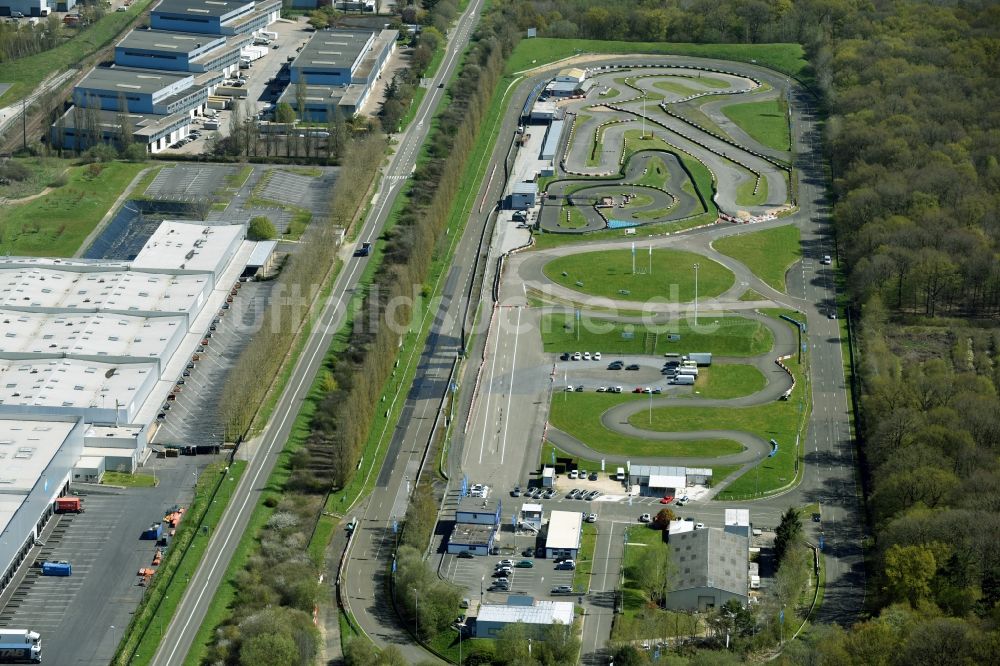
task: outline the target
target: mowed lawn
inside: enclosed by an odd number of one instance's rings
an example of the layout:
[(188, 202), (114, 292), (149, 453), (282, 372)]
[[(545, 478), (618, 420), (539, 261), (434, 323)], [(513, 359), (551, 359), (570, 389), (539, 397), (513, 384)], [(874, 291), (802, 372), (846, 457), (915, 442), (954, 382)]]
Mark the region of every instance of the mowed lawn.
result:
[(701, 44), (658, 42), (634, 42), (603, 40), (536, 38), (521, 40), (508, 60), (507, 72), (516, 72), (584, 53), (625, 54), (636, 53), (667, 54), (747, 62), (752, 62), (794, 76), (804, 75), (808, 64), (800, 44)]
[(694, 387), (697, 397), (715, 399), (728, 399), (750, 395), (766, 387), (766, 379), (759, 369), (754, 366), (739, 364), (717, 364), (710, 367), (701, 368)]
[(790, 149), (790, 132), (787, 117), (777, 100), (764, 101), (724, 106), (720, 109), (727, 117), (753, 138), (764, 146), (777, 150), (786, 151)]
[[(638, 243), (635, 247), (634, 262), (632, 250), (627, 249), (578, 253), (557, 258), (548, 262), (543, 269), (545, 276), (560, 285), (588, 295), (632, 301), (691, 302), (695, 296), (695, 275), (694, 264), (698, 264), (698, 298), (718, 296), (733, 286), (736, 277), (727, 268), (701, 255), (679, 250), (653, 249), (651, 257), (648, 248)], [(632, 272), (633, 262), (637, 272)]]
[(716, 250), (743, 263), (758, 277), (773, 288), (782, 292), (786, 291), (785, 276), (789, 268), (802, 257), (799, 229), (792, 224), (759, 231), (731, 236), (714, 241), (713, 246)]
[[(770, 351), (773, 345), (773, 333), (759, 321), (736, 316), (687, 318), (666, 324), (649, 327), (582, 316), (579, 323), (579, 337), (576, 331), (577, 322), (572, 314), (549, 314), (542, 317), (541, 333), (545, 351), (553, 354), (578, 350), (600, 351), (605, 354), (626, 354), (630, 355), (701, 352), (709, 352), (717, 355), (742, 357), (759, 355)], [(680, 341), (670, 341), (669, 334), (680, 334)]]
[[(597, 452), (616, 455), (676, 457), (712, 457), (738, 453), (744, 449), (739, 443), (728, 440), (705, 440), (683, 441), (651, 440), (629, 437), (607, 429), (601, 421), (601, 414), (616, 405), (633, 400), (649, 400), (649, 396), (630, 393), (617, 394), (589, 392), (557, 392), (552, 399), (549, 421), (551, 425), (575, 437)], [(634, 386), (625, 385), (623, 376), (622, 384), (627, 392)], [(646, 410), (640, 413), (643, 419), (649, 418)], [(658, 410), (654, 408), (654, 423)]]
[(13, 255), (67, 257), (72, 256), (140, 170), (146, 167), (144, 163), (112, 162), (103, 164), (74, 167), (69, 170), (67, 184), (42, 197), (29, 202), (0, 210), (0, 252)]

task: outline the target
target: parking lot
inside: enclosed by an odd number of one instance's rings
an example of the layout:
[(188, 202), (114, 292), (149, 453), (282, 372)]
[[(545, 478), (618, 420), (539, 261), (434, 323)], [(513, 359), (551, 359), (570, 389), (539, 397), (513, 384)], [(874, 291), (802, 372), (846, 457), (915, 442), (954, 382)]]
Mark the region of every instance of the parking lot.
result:
[(54, 516), (44, 533), (44, 546), (37, 548), (33, 560), (66, 561), (72, 565), (72, 575), (68, 577), (41, 576), (39, 568), (31, 568), (13, 593), (12, 599), (0, 612), (0, 626), (32, 628), (43, 636), (45, 663), (106, 666), (145, 588), (139, 585), (138, 568), (151, 565), (155, 547), (153, 542), (139, 540), (142, 530), (162, 518), (167, 508), (174, 504), (189, 505), (194, 482), (202, 467), (219, 458), (215, 456), (184, 457), (150, 461), (147, 472), (154, 471), (160, 483), (157, 487), (121, 489), (81, 486), (75, 490), (84, 500), (85, 513)]
[(237, 167), (221, 165), (173, 165), (160, 170), (145, 192), (145, 196), (153, 199), (190, 202), (211, 201), (213, 194), (225, 186), (227, 176), (237, 172)]
[(218, 407), (226, 377), (263, 317), (274, 281), (242, 283), (229, 308), (220, 310), (214, 319), (219, 319), (207, 333), (211, 335), (203, 351), (197, 353), (198, 360), (189, 362), (184, 376), (177, 379), (183, 383), (174, 400), (166, 402), (164, 406), (170, 408), (161, 412), (160, 425), (153, 440), (158, 444), (193, 446), (212, 446), (222, 444), (224, 427)]
[[(475, 556), (471, 558), (461, 558), (455, 555), (445, 555), (441, 573), (450, 581), (468, 590), (468, 597), (478, 599), (481, 591), (485, 602), (502, 603), (509, 594), (524, 594), (539, 598), (566, 599), (567, 595), (551, 595), (552, 588), (561, 585), (573, 585), (574, 570), (557, 570), (555, 560), (523, 556), (521, 551), (535, 546), (535, 536), (523, 533), (515, 539), (509, 530), (498, 535), (498, 542), (502, 538), (510, 545), (501, 548), (499, 556)], [(512, 567), (509, 577), (511, 590), (489, 590), (497, 563), (504, 558), (516, 563), (522, 560), (533, 561), (533, 568)]]

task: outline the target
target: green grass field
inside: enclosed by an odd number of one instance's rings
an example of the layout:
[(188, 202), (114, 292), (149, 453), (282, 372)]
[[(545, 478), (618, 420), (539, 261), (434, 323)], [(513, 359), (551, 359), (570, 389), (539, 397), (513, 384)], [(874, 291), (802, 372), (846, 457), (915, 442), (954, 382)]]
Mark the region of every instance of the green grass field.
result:
[(9, 158), (8, 163), (18, 164), (26, 168), (29, 173), (23, 180), (11, 180), (7, 183), (0, 183), (0, 198), (11, 199), (18, 199), (37, 194), (47, 187), (57, 185), (58, 176), (75, 164), (71, 160), (54, 157), (46, 157), (39, 156), (27, 158)]
[(13, 84), (0, 98), (0, 106), (7, 106), (28, 95), (48, 76), (82, 64), (85, 59), (110, 42), (134, 19), (152, 4), (152, 0), (138, 0), (124, 12), (109, 12), (97, 22), (57, 47), (35, 55), (4, 63), (0, 82)]
[[(596, 452), (619, 455), (678, 457), (709, 457), (733, 454), (744, 450), (740, 444), (727, 440), (705, 440), (683, 441), (649, 440), (621, 435), (605, 428), (600, 419), (603, 412), (618, 404), (638, 400), (649, 400), (648, 396), (629, 393), (616, 394), (587, 392), (581, 393), (558, 392), (553, 396), (549, 418), (550, 424), (585, 443)], [(634, 385), (625, 385), (626, 378), (623, 372), (622, 384), (628, 392)], [(639, 414), (643, 419), (647, 418), (647, 412), (643, 411)], [(654, 417), (663, 408), (653, 410)]]
[(753, 192), (756, 179), (753, 174), (747, 172), (749, 177), (738, 186), (735, 198), (736, 205), (754, 206), (758, 206), (766, 203), (768, 196), (768, 182), (766, 177), (762, 177), (756, 193)]
[(661, 80), (654, 83), (655, 87), (668, 92), (674, 93), (680, 96), (687, 96), (701, 92), (698, 88), (690, 87), (672, 80)]
[(102, 479), (102, 484), (112, 486), (135, 487), (153, 487), (157, 485), (155, 477), (151, 474), (138, 473), (132, 474), (123, 472), (111, 471), (106, 471)]
[(139, 171), (146, 167), (145, 163), (112, 162), (103, 164), (73, 167), (68, 171), (68, 183), (46, 195), (25, 203), (0, 209), (0, 253), (14, 255), (68, 257), (73, 255)]
[[(541, 332), (545, 352), (553, 353), (580, 350), (601, 351), (605, 354), (651, 354), (699, 352), (708, 352), (723, 356), (754, 356), (768, 352), (773, 347), (773, 335), (768, 328), (758, 321), (735, 316), (719, 317), (699, 317), (695, 322), (692, 318), (650, 327), (634, 324), (625, 324), (604, 319), (582, 317), (578, 336), (572, 314), (549, 314), (542, 317)], [(669, 334), (680, 334), (680, 341), (670, 341)]]
[(701, 369), (695, 384), (695, 393), (698, 397), (716, 399), (728, 399), (750, 395), (766, 387), (766, 378), (755, 366), (738, 364), (717, 364), (712, 366)]
[(508, 61), (507, 72), (517, 72), (583, 53), (626, 54), (635, 53), (668, 54), (747, 62), (752, 62), (788, 74), (801, 77), (807, 75), (808, 65), (802, 47), (797, 44), (708, 44), (636, 42), (572, 39), (538, 38), (522, 40), (515, 49)]
[(721, 107), (722, 112), (733, 122), (753, 138), (764, 146), (777, 150), (786, 151), (790, 149), (790, 132), (788, 120), (778, 100), (773, 100), (730, 105)]
[(692, 156), (674, 148), (658, 137), (641, 138), (641, 130), (627, 130), (625, 133), (627, 157), (641, 150), (658, 150), (671, 153), (678, 157), (693, 179), (695, 191), (689, 191), (693, 195), (698, 196), (707, 206), (707, 212), (714, 214), (718, 213), (712, 198), (715, 192), (714, 180), (711, 173), (705, 165)]
[(562, 228), (571, 229), (583, 228), (587, 225), (587, 221), (583, 214), (577, 206), (563, 206), (560, 212), (560, 216), (558, 226)]
[(789, 268), (802, 257), (802, 253), (799, 229), (794, 225), (786, 225), (727, 237), (714, 241), (713, 246), (716, 250), (745, 264), (753, 273), (770, 286), (782, 292), (786, 291), (785, 276)]
[(575, 591), (589, 592), (598, 531), (596, 524), (584, 522), (582, 526), (581, 546), (576, 559), (576, 567), (573, 578), (573, 587)]
[(634, 183), (637, 185), (643, 185), (664, 188), (666, 184), (669, 175), (667, 166), (663, 159), (659, 157), (652, 157), (647, 162), (647, 171)]
[(560, 285), (590, 295), (630, 301), (647, 302), (655, 299), (664, 302), (692, 302), (695, 296), (695, 272), (692, 265), (698, 263), (698, 298), (708, 298), (721, 294), (734, 285), (735, 276), (723, 266), (701, 255), (680, 250), (654, 249), (650, 260), (649, 248), (637, 246), (634, 258), (636, 273), (632, 274), (633, 254), (629, 249), (579, 253), (557, 258), (547, 263), (543, 268), (545, 276)]

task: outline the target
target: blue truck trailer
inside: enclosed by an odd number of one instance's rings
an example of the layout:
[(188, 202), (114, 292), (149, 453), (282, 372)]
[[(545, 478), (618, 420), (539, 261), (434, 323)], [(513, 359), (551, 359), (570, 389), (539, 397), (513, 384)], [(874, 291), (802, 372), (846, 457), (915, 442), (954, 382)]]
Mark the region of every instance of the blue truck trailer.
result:
[(72, 567), (69, 562), (61, 561), (49, 561), (42, 564), (42, 575), (49, 576), (60, 576), (67, 577), (72, 575)]

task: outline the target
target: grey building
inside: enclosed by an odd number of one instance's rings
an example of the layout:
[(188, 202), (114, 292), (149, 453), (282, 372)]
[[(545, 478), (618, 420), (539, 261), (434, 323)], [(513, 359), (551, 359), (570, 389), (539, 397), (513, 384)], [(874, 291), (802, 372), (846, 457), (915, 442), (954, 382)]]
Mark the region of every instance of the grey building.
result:
[(535, 601), (532, 597), (515, 595), (510, 595), (507, 604), (481, 604), (475, 623), (475, 637), (480, 638), (496, 638), (502, 629), (511, 624), (523, 623), (528, 633), (534, 636), (540, 636), (546, 627), (555, 624), (572, 625), (574, 620), (574, 603), (566, 601)]
[(456, 510), (455, 523), (447, 547), (447, 552), (453, 554), (464, 552), (479, 555), (488, 555), (500, 525), (501, 501), (474, 497), (464, 497)]
[(748, 563), (749, 541), (746, 537), (714, 528), (706, 528), (670, 535), (669, 544), (677, 573), (672, 592), (668, 595), (666, 607), (675, 610), (704, 611), (714, 608), (718, 608), (731, 599), (735, 599), (744, 605), (748, 602), (749, 590), (749, 568)]
[(534, 206), (538, 195), (538, 187), (537, 183), (531, 182), (520, 182), (514, 184), (510, 197), (510, 208), (516, 210), (525, 210)]

